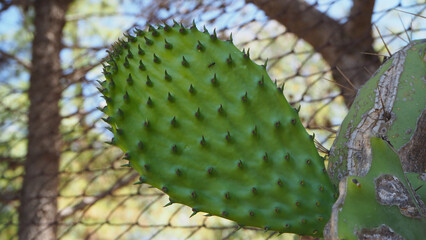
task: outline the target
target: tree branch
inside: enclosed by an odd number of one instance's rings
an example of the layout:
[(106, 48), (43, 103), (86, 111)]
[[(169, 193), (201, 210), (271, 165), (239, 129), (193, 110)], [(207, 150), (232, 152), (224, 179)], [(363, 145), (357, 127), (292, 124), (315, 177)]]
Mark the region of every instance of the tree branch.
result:
[(12, 0), (8, 1), (4, 0), (0, 0), (1, 5), (0, 12), (0, 13), (9, 9), (11, 6), (16, 5), (21, 5), (22, 3), (22, 1), (20, 0)]
[(68, 217), (73, 215), (74, 213), (87, 207), (87, 206), (91, 206), (93, 205), (98, 201), (110, 195), (117, 190), (129, 184), (135, 180), (139, 175), (138, 173), (133, 173), (130, 177), (124, 178), (119, 179), (118, 181), (107, 190), (103, 192), (96, 195), (97, 196), (84, 197), (83, 200), (73, 206), (69, 207), (67, 207), (59, 211), (58, 216), (58, 220), (61, 221)]
[[(371, 21), (373, 13), (374, 5), (375, 1), (367, 0), (355, 0), (351, 9), (350, 12), (347, 23), (345, 24), (344, 29), (345, 33), (353, 38), (358, 39), (363, 39), (367, 36), (371, 36)], [(371, 42), (365, 43), (371, 45), (373, 40), (373, 38), (369, 39)]]
[[(368, 80), (370, 76), (364, 69), (365, 66), (372, 73), (381, 65), (378, 56), (360, 54), (363, 52), (375, 52), (372, 46), (373, 40), (371, 33), (371, 18), (374, 6), (374, 1), (366, 0), (360, 0), (354, 1), (347, 24), (343, 25), (316, 9), (314, 5), (310, 5), (302, 0), (245, 0), (251, 2), (264, 11), (266, 15), (284, 25), (288, 31), (293, 33), (307, 42), (318, 52), (319, 52), (332, 69), (333, 77), (338, 84), (341, 90), (347, 106), (351, 105), (358, 89)], [(337, 69), (338, 66), (350, 79), (351, 83), (348, 82)], [(356, 89), (352, 89), (354, 85)]]
[(11, 169), (13, 170), (23, 165), (24, 159), (25, 158), (16, 158), (5, 156), (0, 156), (0, 162), (8, 164), (7, 165), (7, 169)]
[(67, 79), (66, 86), (63, 88), (67, 88), (68, 86), (73, 84), (79, 82), (79, 80), (83, 78), (87, 73), (96, 67), (104, 61), (104, 59), (102, 59), (97, 62), (93, 64), (84, 66), (79, 68), (74, 69), (71, 73), (65, 74), (64, 73), (63, 78)]
[(0, 193), (0, 202), (4, 204), (8, 204), (10, 202), (14, 201), (19, 200), (20, 193), (21, 192), (17, 190), (15, 191), (5, 191)]
[(334, 51), (333, 46), (329, 44), (330, 40), (338, 41), (344, 36), (340, 24), (325, 14), (319, 11), (313, 6), (302, 0), (247, 0), (247, 2), (252, 2), (266, 13), (267, 16), (278, 21), (286, 27), (286, 30), (295, 34), (310, 44), (314, 49), (322, 54), (327, 60), (332, 62), (336, 61), (333, 53)]
[(22, 66), (27, 70), (30, 71), (31, 69), (31, 64), (24, 61), (18, 58), (16, 55), (12, 54), (9, 53), (1, 49), (0, 50), (0, 56), (1, 56), (7, 59), (10, 59), (16, 62)]

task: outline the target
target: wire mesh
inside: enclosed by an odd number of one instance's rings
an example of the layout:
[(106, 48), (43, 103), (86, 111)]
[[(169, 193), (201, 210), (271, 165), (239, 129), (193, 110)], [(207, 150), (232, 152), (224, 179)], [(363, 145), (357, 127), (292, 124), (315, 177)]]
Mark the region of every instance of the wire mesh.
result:
[[(331, 68), (310, 45), (287, 30), (285, 26), (270, 18), (253, 4), (248, 4), (241, 0), (204, 1), (123, 1), (123, 7), (106, 10), (100, 7), (83, 13), (71, 9), (67, 17), (66, 31), (71, 32), (73, 27), (79, 34), (92, 33), (75, 41), (71, 33), (64, 35), (63, 78), (64, 93), (60, 102), (62, 118), (61, 130), (64, 142), (59, 171), (60, 184), (57, 199), (59, 208), (58, 217), (58, 239), (265, 239), (273, 237), (285, 239), (297, 238), (292, 235), (282, 235), (248, 227), (239, 228), (235, 223), (216, 217), (205, 217), (202, 213), (190, 218), (191, 208), (176, 204), (163, 208), (169, 199), (162, 192), (145, 185), (133, 185), (139, 175), (134, 171), (120, 166), (124, 163), (121, 150), (103, 143), (112, 137), (103, 129), (106, 125), (99, 119), (103, 116), (95, 108), (103, 105), (96, 89), (96, 79), (102, 78), (99, 65), (105, 55), (105, 50), (120, 33), (138, 26), (145, 28), (146, 23), (154, 24), (176, 20), (189, 27), (195, 21), (199, 27), (204, 25), (211, 31), (215, 28), (221, 39), (228, 39), (231, 32), (238, 49), (249, 48), (253, 60), (262, 65), (268, 58), (268, 73), (279, 84), (285, 84), (284, 93), (290, 104), (296, 108), (301, 106), (300, 117), (309, 132), (315, 132), (317, 138), (324, 147), (330, 147), (337, 130), (347, 111), (339, 87), (332, 80)], [(29, 50), (16, 45), (12, 50), (1, 49), (0, 72), (0, 171), (0, 239), (17, 239), (19, 199), (26, 151), (28, 96), (27, 97)], [(424, 22), (419, 15), (424, 15), (426, 6), (420, 1), (378, 1), (372, 19), (380, 30), (384, 41), (394, 52), (407, 43), (408, 39), (425, 37), (426, 31)], [(307, 1), (317, 9), (343, 24), (352, 21), (347, 17), (352, 1), (338, 0)], [(374, 45), (378, 53), (386, 55), (383, 42), (374, 31)], [(416, 14), (412, 15), (395, 10), (395, 8)], [(118, 24), (108, 25), (115, 19), (119, 19)], [(405, 20), (400, 23), (394, 19), (399, 17)], [(100, 35), (100, 39), (92, 40), (96, 34)]]

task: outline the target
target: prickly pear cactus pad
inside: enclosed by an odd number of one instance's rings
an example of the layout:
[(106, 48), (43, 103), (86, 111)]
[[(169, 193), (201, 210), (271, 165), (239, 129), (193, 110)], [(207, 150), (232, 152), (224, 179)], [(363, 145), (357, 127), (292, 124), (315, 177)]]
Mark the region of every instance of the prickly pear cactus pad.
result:
[(321, 236), (323, 227), (328, 220), (332, 205), (335, 199), (335, 191), (324, 168), (323, 160), (318, 154), (311, 136), (307, 134), (298, 117), (297, 113), (287, 102), (280, 89), (275, 86), (268, 76), (264, 66), (259, 66), (249, 59), (249, 51), (239, 51), (231, 41), (218, 40), (216, 33), (200, 32), (195, 26), (188, 29), (176, 23), (172, 26), (149, 27), (148, 31), (135, 30), (135, 36), (126, 35), (127, 39), (118, 41), (113, 47), (104, 70), (106, 81), (100, 83), (102, 93), (108, 105), (101, 110), (108, 116), (105, 121), (110, 124), (114, 137), (111, 142), (123, 150), (130, 166), (141, 174), (141, 182), (147, 183), (170, 195), (170, 203), (180, 203), (190, 206), (194, 213), (201, 211), (233, 220), (243, 226), (254, 226), (282, 232), (289, 232), (307, 235)]
[(326, 233), (328, 239), (423, 239), (426, 235), (425, 221), (426, 219), (426, 209), (423, 201), (425, 200), (421, 188), (416, 187), (417, 191), (412, 187), (422, 185), (425, 183), (413, 175), (410, 177), (414, 181), (410, 184), (407, 180), (400, 164), (400, 160), (396, 152), (390, 146), (387, 142), (379, 138), (371, 138), (372, 155), (373, 159), (370, 170), (366, 176), (362, 177), (349, 176), (340, 182), (340, 195), (333, 208), (333, 214), (329, 225), (331, 230)]
[(412, 42), (396, 53), (381, 66), (373, 76), (358, 92), (357, 96), (341, 126), (335, 141), (330, 151), (329, 166), (328, 170), (334, 183), (338, 183), (344, 176), (365, 176), (369, 169), (371, 162), (370, 136), (386, 136), (401, 157), (405, 172), (424, 172), (426, 165), (419, 152), (423, 151), (424, 147), (418, 144), (425, 137), (424, 126), (426, 111), (426, 39)]

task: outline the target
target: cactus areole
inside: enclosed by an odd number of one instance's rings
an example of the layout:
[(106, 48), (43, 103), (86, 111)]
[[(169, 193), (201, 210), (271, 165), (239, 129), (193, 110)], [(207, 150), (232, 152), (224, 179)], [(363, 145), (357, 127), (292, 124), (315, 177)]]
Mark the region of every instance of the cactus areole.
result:
[(135, 30), (134, 36), (128, 35), (114, 44), (104, 67), (105, 81), (100, 82), (100, 90), (107, 104), (102, 110), (107, 116), (104, 120), (110, 125), (109, 129), (115, 135), (110, 144), (118, 146), (124, 151), (130, 166), (141, 174), (140, 183), (147, 183), (161, 190), (170, 197), (170, 203), (180, 203), (191, 207), (194, 213), (203, 212), (233, 220), (241, 226), (252, 226), (280, 232), (287, 232), (320, 237), (330, 216), (332, 205), (336, 197), (336, 191), (328, 177), (323, 160), (318, 154), (311, 136), (306, 132), (295, 110), (288, 104), (280, 89), (272, 82), (264, 67), (256, 64), (249, 58), (249, 51), (240, 51), (233, 45), (232, 40), (221, 41), (214, 31), (211, 35), (205, 28), (203, 33), (195, 27), (186, 28), (176, 23), (172, 26), (150, 26), (147, 31)]

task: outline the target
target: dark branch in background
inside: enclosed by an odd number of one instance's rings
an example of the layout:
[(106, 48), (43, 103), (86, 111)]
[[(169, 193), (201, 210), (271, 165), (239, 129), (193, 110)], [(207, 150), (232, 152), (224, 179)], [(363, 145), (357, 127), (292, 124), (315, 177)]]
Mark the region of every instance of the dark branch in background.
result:
[(31, 64), (24, 61), (20, 59), (15, 55), (9, 53), (1, 49), (0, 50), (0, 59), (9, 59), (14, 61), (25, 68), (26, 70), (30, 71), (31, 69)]
[(97, 62), (93, 64), (84, 66), (79, 68), (73, 69), (74, 70), (70, 73), (62, 75), (64, 76), (62, 77), (66, 79), (66, 82), (64, 88), (64, 89), (68, 87), (73, 84), (80, 82), (80, 80), (85, 78), (86, 74), (93, 69), (101, 64), (104, 60), (105, 59), (102, 59)]
[(0, 203), (4, 204), (8, 204), (10, 202), (14, 201), (19, 200), (20, 192), (21, 191), (5, 191), (0, 193)]
[[(307, 42), (318, 52), (323, 56), (332, 69), (333, 78), (339, 85), (347, 106), (350, 106), (356, 94), (356, 91), (350, 91), (353, 85), (358, 89), (369, 79), (370, 75), (364, 69), (365, 66), (370, 72), (374, 72), (380, 65), (379, 56), (361, 54), (361, 52), (375, 52), (372, 46), (373, 42), (371, 30), (371, 18), (374, 6), (374, 1), (368, 0), (359, 0), (355, 1), (351, 9), (347, 24), (341, 24), (302, 0), (245, 0), (248, 2), (254, 3), (257, 7), (263, 10), (267, 16), (278, 21), (285, 26), (288, 31), (293, 33)], [(335, 67), (339, 67), (350, 79), (352, 84), (349, 84)]]
[(15, 3), (19, 1), (8, 0), (10, 1), (8, 1), (4, 0), (0, 0), (1, 7), (0, 9), (0, 13), (9, 9), (12, 6), (17, 4)]
[[(351, 9), (350, 12), (347, 23), (344, 26), (345, 33), (353, 38), (358, 39), (363, 39), (370, 34), (371, 28), (371, 18), (373, 13), (374, 5), (375, 1), (365, 0), (355, 0)], [(368, 38), (366, 43), (371, 45), (373, 40), (372, 38)]]
[(93, 46), (89, 47), (89, 46), (71, 45), (65, 45), (64, 43), (63, 48), (72, 49), (80, 49), (94, 51), (99, 51), (105, 49), (109, 47), (109, 45), (103, 46)]
[(13, 157), (0, 156), (0, 162), (2, 163), (6, 163), (7, 165), (7, 169), (12, 170), (16, 169), (17, 168), (22, 166), (24, 161), (24, 159), (22, 158), (11, 158)]
[(95, 196), (85, 197), (78, 203), (71, 207), (68, 207), (59, 211), (58, 216), (59, 214), (58, 220), (61, 221), (70, 216), (74, 215), (76, 211), (82, 210), (88, 206), (92, 206), (93, 205), (98, 201), (113, 194), (115, 191), (125, 186), (126, 186), (135, 180), (139, 175), (138, 173), (134, 173), (128, 177), (119, 179), (118, 181), (107, 190), (98, 194)]
[(0, 13), (1, 13), (8, 10), (9, 8), (13, 6), (20, 7), (23, 11), (26, 14), (29, 9), (29, 7), (33, 4), (34, 0), (8, 0), (10, 1), (4, 0), (0, 0), (1, 7), (0, 9)]
[[(205, 217), (203, 224), (183, 225), (173, 218), (185, 206), (180, 206), (165, 223), (156, 224), (139, 216), (135, 221), (123, 222), (116, 222), (113, 217), (117, 211), (127, 211), (127, 201), (133, 201), (135, 196), (148, 206), (143, 209), (140, 215), (148, 210), (159, 199), (151, 200), (150, 197), (165, 197), (163, 193), (158, 191), (150, 195), (139, 192), (129, 193), (121, 190), (133, 182), (129, 179), (138, 176), (130, 171), (122, 176), (117, 176), (119, 167), (119, 153), (103, 144), (103, 132), (98, 132), (103, 124), (93, 112), (98, 110), (91, 105), (99, 93), (72, 89), (73, 93), (61, 96), (61, 101), (69, 103), (76, 99), (76, 110), (59, 117), (66, 127), (61, 133), (63, 143), (59, 154), (63, 155), (61, 169), (55, 177), (59, 177), (58, 195), (45, 206), (59, 199), (74, 200), (54, 213), (56, 219), (52, 225), (59, 228), (60, 235), (55, 238), (59, 239), (75, 236), (82, 238), (105, 238), (103, 229), (120, 228), (106, 237), (118, 239), (130, 236), (137, 231), (148, 236), (161, 238), (163, 230), (170, 231), (191, 231), (188, 237), (197, 234), (200, 229), (215, 231), (229, 230), (218, 234), (224, 236), (234, 229), (236, 230), (225, 237), (232, 238), (237, 231), (234, 224), (223, 226), (207, 222)], [(271, 21), (262, 18), (258, 20), (258, 11), (253, 15), (246, 15), (234, 23), (231, 16), (237, 16), (244, 13), (246, 5), (234, 0), (210, 1), (196, 1), (192, 6), (180, 7), (184, 1), (139, 1), (151, 3), (141, 7), (145, 10), (134, 13), (120, 12), (102, 13), (103, 10), (85, 15), (71, 11), (66, 14), (66, 22), (103, 21), (102, 17), (125, 16), (137, 20), (130, 29), (137, 24), (171, 22), (172, 16), (179, 22), (183, 22), (185, 26), (191, 26), (193, 19), (205, 22), (208, 28), (219, 27), (215, 30), (224, 39), (229, 38), (228, 31), (238, 31), (248, 28), (253, 31), (251, 23), (261, 23), (261, 28), (253, 32), (254, 38), (243, 43), (244, 46), (263, 41), (270, 43), (261, 49), (266, 55), (281, 36), (289, 35), (291, 26), (287, 28), (287, 32), (271, 36), (261, 33)], [(307, 38), (312, 34), (314, 48), (325, 53), (329, 50), (331, 56), (341, 49), (341, 54), (350, 53), (359, 54), (358, 50), (352, 50), (353, 41), (357, 40), (359, 44), (368, 44), (369, 38), (362, 35), (364, 28), (371, 36), (370, 17), (373, 2), (355, 1), (346, 22), (336, 21), (317, 10), (317, 5), (310, 6), (303, 2), (295, 0), (296, 4), (307, 7), (302, 12), (290, 15), (297, 16), (296, 22), (303, 20), (309, 29), (303, 29), (304, 25), (291, 31), (298, 31)], [(58, 86), (63, 90), (75, 84), (85, 83), (96, 84), (86, 73), (93, 73), (101, 60), (97, 54), (109, 46), (95, 45), (82, 46), (79, 41), (67, 44), (60, 40), (60, 49), (78, 50), (72, 58), (72, 62), (60, 70)], [(16, 235), (16, 211), (20, 194), (19, 189), (23, 176), (21, 172), (25, 158), (11, 159), (6, 151), (0, 158), (0, 165), (6, 167), (0, 170), (0, 179), (7, 183), (0, 191), (0, 212), (4, 212), (14, 214), (7, 223), (0, 226), (0, 236), (8, 236), (9, 231)], [(291, 76), (284, 76), (279, 80), (283, 82), (297, 78), (309, 80), (314, 76), (316, 80), (312, 83), (306, 82), (306, 89), (300, 98), (293, 100), (292, 104), (317, 102), (319, 108), (316, 113), (338, 96), (333, 87), (331, 92), (313, 99), (310, 92), (316, 82), (324, 81), (324, 75), (330, 70), (324, 70), (316, 73), (304, 71), (307, 63), (314, 54), (314, 50), (296, 51), (299, 37), (294, 43), (289, 45), (290, 51), (286, 51), (269, 59), (272, 64), (268, 65), (279, 64), (279, 60), (289, 56), (305, 58)], [(4, 112), (0, 127), (18, 124), (25, 127), (27, 119), (19, 119), (27, 113), (27, 104), (10, 107), (8, 103), (0, 101), (0, 112)], [(26, 47), (16, 52), (5, 48), (0, 51), (0, 67), (17, 65), (20, 70), (36, 71), (26, 59), (19, 57), (19, 53), (28, 51)], [(0, 14), (18, 7), (24, 16), (29, 6), (34, 4), (35, 0), (0, 0)], [(327, 122), (316, 123), (314, 118), (307, 118), (309, 129), (322, 129), (331, 132), (321, 143), (336, 134), (337, 126)], [(0, 84), (7, 88), (7, 92), (1, 94), (3, 98), (15, 93), (27, 94), (26, 87), (16, 88), (12, 78), (0, 79)], [(324, 42), (316, 42), (319, 33), (315, 33), (316, 27), (334, 30), (327, 33), (336, 35), (331, 39), (324, 38)], [(95, 186), (103, 181), (96, 179), (110, 174), (117, 180), (100, 189)], [(34, 11), (29, 11), (23, 29), (27, 31), (32, 31)], [(7, 142), (7, 149), (12, 149), (26, 136), (17, 136)], [(109, 216), (94, 212), (102, 201), (106, 201), (116, 206), (106, 209), (101, 205), (101, 211)], [(33, 197), (43, 201), (47, 199), (36, 188)], [(390, 42), (394, 41), (403, 31), (386, 37)], [(321, 20), (311, 19), (310, 11), (316, 11)], [(353, 80), (349, 71), (339, 63), (338, 67)], [(387, 9), (375, 13), (383, 16), (391, 11)], [(286, 9), (277, 9), (277, 14), (284, 14)], [(259, 231), (259, 229), (244, 227), (247, 231)], [(130, 211), (141, 211), (130, 204)], [(78, 188), (78, 192), (67, 193), (72, 188)], [(47, 133), (40, 142), (52, 137)], [(53, 182), (47, 181), (45, 187), (51, 187)], [(346, 90), (355, 92), (348, 83)], [(418, 153), (406, 148), (412, 156)], [(8, 173), (16, 167), (13, 177)], [(330, 6), (338, 1), (331, 1), (325, 5)], [(418, 27), (411, 32), (426, 30)], [(95, 60), (83, 65), (90, 57)], [(68, 160), (69, 153), (77, 153)], [(48, 177), (43, 169), (41, 177)], [(42, 2), (50, 5), (53, 0)], [(368, 69), (370, 76), (375, 69)], [(250, 1), (255, 2), (263, 2), (268, 5), (268, 1)], [(46, 121), (40, 128), (50, 124)], [(30, 180), (28, 186), (35, 188)], [(40, 216), (47, 212), (38, 211)], [(80, 181), (87, 183), (84, 188)], [(283, 0), (284, 5), (291, 2)], [(237, 8), (231, 7), (238, 2)], [(366, 52), (374, 53), (374, 51), (362, 50)], [(46, 49), (41, 49), (50, 56)], [(339, 62), (338, 56), (333, 61)], [(40, 93), (40, 98), (47, 94)], [(276, 4), (272, 8), (283, 5)], [(143, 24), (138, 28), (146, 28)], [(129, 187), (136, 190), (136, 186)], [(147, 191), (143, 187), (140, 191)], [(94, 108), (87, 109), (89, 105)], [(263, 60), (260, 56), (257, 60)], [(48, 84), (47, 78), (44, 83)], [(423, 135), (419, 137), (425, 139)], [(347, 82), (341, 77), (342, 81)]]

